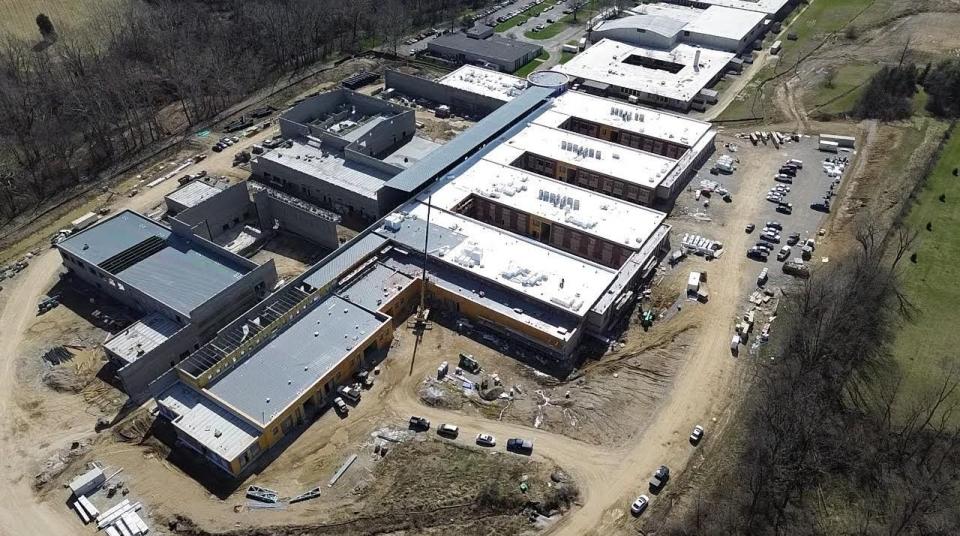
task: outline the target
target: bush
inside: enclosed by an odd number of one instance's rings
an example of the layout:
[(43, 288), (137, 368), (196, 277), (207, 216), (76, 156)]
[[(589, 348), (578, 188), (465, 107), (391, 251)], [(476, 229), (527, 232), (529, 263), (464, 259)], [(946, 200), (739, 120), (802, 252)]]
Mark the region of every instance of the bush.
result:
[(880, 119), (886, 121), (906, 118), (912, 116), (912, 99), (916, 91), (918, 71), (914, 64), (908, 64), (903, 66), (891, 67), (884, 67), (871, 78), (854, 108), (853, 113), (858, 118)]
[(960, 117), (960, 59), (953, 58), (942, 61), (928, 72), (923, 81), (924, 87), (929, 97), (927, 104), (927, 110), (936, 115), (948, 118), (955, 118)]

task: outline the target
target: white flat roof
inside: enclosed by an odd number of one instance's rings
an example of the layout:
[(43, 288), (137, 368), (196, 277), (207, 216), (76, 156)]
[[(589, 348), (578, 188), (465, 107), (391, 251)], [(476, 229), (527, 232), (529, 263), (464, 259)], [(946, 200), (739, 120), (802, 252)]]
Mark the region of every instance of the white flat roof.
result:
[(157, 398), (157, 402), (178, 415), (173, 421), (174, 426), (191, 437), (198, 443), (228, 461), (235, 459), (252, 445), (260, 435), (260, 431), (225, 408), (179, 381)]
[(790, 0), (697, 0), (698, 3), (734, 8), (741, 10), (761, 12), (770, 15), (775, 14), (787, 4)]
[[(705, 9), (701, 9), (671, 4), (655, 3), (657, 4), (642, 4), (627, 11), (636, 15), (638, 24), (642, 24), (645, 18), (669, 18), (683, 23), (682, 30), (704, 35), (710, 35), (739, 41), (748, 34), (766, 18), (765, 14), (759, 11), (748, 11), (720, 5), (712, 5)], [(630, 17), (618, 20), (630, 20)]]
[(215, 196), (222, 192), (223, 190), (200, 180), (196, 180), (191, 182), (169, 194), (167, 198), (176, 202), (186, 207), (194, 207), (202, 202)]
[(528, 85), (524, 79), (508, 74), (490, 70), (471, 65), (465, 65), (437, 80), (440, 84), (508, 102), (521, 93)]
[[(586, 79), (685, 102), (690, 101), (718, 75), (727, 67), (736, 54), (680, 44), (667, 51), (636, 47), (608, 39), (602, 40), (578, 54), (565, 64), (552, 68), (573, 77)], [(675, 74), (665, 70), (624, 63), (632, 55), (683, 65), (682, 69)], [(700, 54), (699, 69), (695, 69), (693, 64), (698, 50)]]
[(533, 123), (549, 127), (558, 128), (570, 116), (659, 139), (665, 140), (691, 147), (714, 127), (709, 123), (678, 114), (667, 113), (645, 107), (632, 105), (576, 91), (568, 91), (554, 99), (551, 109), (535, 119)]
[(598, 139), (580, 135), (569, 131), (532, 124), (487, 154), (484, 158), (503, 165), (510, 165), (525, 152), (529, 152), (583, 169), (592, 171), (649, 189), (654, 189), (664, 180), (677, 165), (676, 160), (656, 155)]
[(104, 347), (114, 354), (131, 363), (150, 352), (175, 334), (181, 328), (177, 323), (158, 313), (153, 313), (132, 324), (122, 331), (118, 333), (104, 343)]
[[(594, 192), (549, 179), (515, 168), (483, 160), (452, 180), (440, 183), (420, 195), (421, 201), (432, 195), (432, 205), (449, 211), (473, 193), (525, 213), (550, 221), (556, 222), (590, 235), (623, 245), (634, 250), (639, 250), (665, 219), (666, 215), (661, 212), (622, 201)], [(545, 200), (541, 196), (541, 191), (553, 195)], [(564, 208), (560, 207), (559, 199), (567, 199)]]
[(749, 34), (766, 19), (766, 14), (759, 11), (749, 11), (721, 5), (712, 5), (702, 12), (701, 16), (684, 27), (684, 30), (700, 34), (716, 36), (739, 41)]
[[(486, 280), (492, 281), (534, 299), (568, 311), (580, 317), (584, 316), (612, 283), (618, 271), (576, 257), (561, 251), (454, 213), (434, 208), (430, 216), (431, 224), (453, 230), (469, 238), (448, 250), (430, 251), (433, 256)], [(399, 210), (425, 222), (427, 214), (427, 205), (414, 201)]]

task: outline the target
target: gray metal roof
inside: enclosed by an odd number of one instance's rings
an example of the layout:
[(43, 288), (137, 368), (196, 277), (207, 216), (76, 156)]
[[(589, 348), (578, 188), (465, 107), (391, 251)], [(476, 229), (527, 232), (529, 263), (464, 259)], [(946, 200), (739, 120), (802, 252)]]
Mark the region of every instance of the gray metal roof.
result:
[(413, 282), (413, 278), (397, 270), (376, 262), (372, 267), (337, 291), (337, 295), (354, 304), (370, 310), (376, 311), (385, 303), (389, 301)]
[(337, 280), (346, 272), (365, 258), (385, 245), (388, 240), (370, 231), (356, 237), (333, 252), (311, 268), (312, 272), (302, 280), (314, 288), (321, 288)]
[(212, 393), (250, 418), (264, 425), (269, 424), (273, 418), (329, 372), (387, 320), (331, 294), (301, 317), (289, 325), (269, 342), (207, 388)]
[(278, 148), (258, 156), (257, 158), (284, 166), (365, 197), (373, 199), (377, 199), (377, 192), (391, 176), (389, 173), (354, 161), (347, 160), (340, 154), (312, 146), (309, 142), (302, 138), (292, 140), (292, 146), (288, 148)]
[[(382, 227), (376, 230), (378, 234), (391, 239), (412, 251), (424, 251), (424, 237), (427, 227), (426, 221), (414, 218), (407, 218), (403, 220), (399, 231), (394, 232)], [(458, 245), (469, 237), (448, 228), (431, 223), (429, 237), (427, 244), (428, 253), (435, 254), (444, 248), (451, 249)]]
[(416, 136), (408, 142), (383, 159), (384, 162), (390, 164), (406, 169), (415, 165), (424, 158), (441, 147), (441, 145), (430, 140)]
[(188, 315), (196, 308), (225, 289), (243, 276), (249, 269), (194, 247), (192, 243), (179, 237), (174, 236), (169, 238), (166, 247), (117, 274), (119, 279), (156, 299), (184, 315)]
[(509, 39), (494, 35), (486, 39), (477, 39), (469, 37), (463, 33), (450, 33), (437, 38), (428, 43), (428, 49), (442, 47), (495, 60), (511, 63), (521, 60), (525, 56), (533, 53), (538, 54), (542, 48), (540, 45), (533, 44), (518, 40)]
[(181, 382), (177, 382), (170, 388), (157, 398), (157, 402), (178, 415), (174, 420), (174, 426), (202, 445), (228, 462), (239, 457), (261, 434), (253, 425), (234, 415), (227, 409)]
[(448, 171), (466, 157), (529, 113), (543, 104), (553, 93), (552, 88), (538, 87), (529, 87), (517, 97), (501, 106), (476, 124), (422, 159), (418, 164), (398, 174), (386, 183), (387, 187), (406, 192), (415, 192), (440, 175)]
[(172, 233), (169, 229), (162, 225), (131, 210), (124, 210), (118, 214), (72, 236), (60, 243), (58, 247), (88, 263), (96, 265), (142, 242), (148, 238), (154, 236), (165, 239)]

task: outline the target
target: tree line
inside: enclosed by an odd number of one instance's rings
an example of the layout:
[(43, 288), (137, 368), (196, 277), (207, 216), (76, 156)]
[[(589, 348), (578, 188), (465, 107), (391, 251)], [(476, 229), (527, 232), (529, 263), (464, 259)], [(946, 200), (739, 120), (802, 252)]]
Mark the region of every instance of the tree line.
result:
[(925, 109), (936, 116), (951, 119), (960, 118), (960, 59), (951, 58), (943, 60), (936, 64), (928, 63), (922, 70), (912, 63), (902, 63), (896, 66), (885, 66), (872, 76), (854, 107), (853, 112), (854, 117), (877, 119), (888, 121), (907, 118), (913, 115), (913, 98), (919, 87), (923, 87), (928, 97)]
[[(663, 532), (673, 535), (760, 535), (855, 534), (864, 535), (953, 534), (960, 523), (958, 476), (960, 472), (960, 436), (956, 424), (960, 377), (956, 370), (944, 376), (938, 389), (917, 398), (916, 404), (902, 404), (899, 376), (889, 354), (897, 319), (912, 314), (912, 307), (901, 292), (897, 266), (910, 249), (913, 238), (903, 233), (886, 245), (878, 233), (864, 232), (858, 238), (859, 247), (851, 260), (819, 271), (799, 289), (788, 294), (779, 314), (783, 339), (758, 366), (739, 414), (734, 461), (716, 470), (715, 479), (685, 516), (667, 521)], [(934, 359), (938, 356), (917, 356), (921, 359)]]
[(0, 217), (6, 220), (36, 205), (53, 194), (80, 183), (172, 133), (213, 117), (281, 76), (308, 67), (339, 52), (356, 52), (376, 43), (397, 43), (406, 32), (456, 18), (458, 13), (484, 0), (264, 0), (250, 3), (242, 0), (134, 0), (117, 7), (97, 7), (95, 27), (81, 33), (70, 33), (59, 23), (56, 43), (48, 43), (56, 21), (38, 15), (38, 26), (49, 47), (7, 36), (0, 44)]

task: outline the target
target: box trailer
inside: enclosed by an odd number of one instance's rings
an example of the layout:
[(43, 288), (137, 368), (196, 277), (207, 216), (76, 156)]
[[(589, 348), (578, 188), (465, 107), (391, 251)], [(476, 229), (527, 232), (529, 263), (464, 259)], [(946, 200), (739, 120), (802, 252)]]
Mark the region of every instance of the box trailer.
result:
[(71, 229), (74, 233), (82, 230), (88, 227), (97, 221), (99, 217), (96, 213), (92, 212), (88, 212), (88, 213), (76, 219), (71, 222)]
[(564, 44), (562, 47), (562, 52), (574, 54), (576, 54), (581, 50), (578, 45), (570, 44)]
[(855, 144), (855, 137), (849, 136), (836, 135), (826, 134), (821, 134), (819, 137), (820, 141), (824, 141), (835, 142), (840, 147), (849, 148), (853, 148)]
[(821, 151), (828, 152), (837, 153), (839, 149), (839, 143), (822, 139), (819, 142), (819, 150)]

